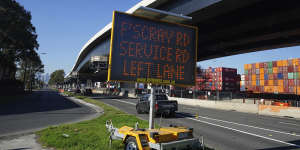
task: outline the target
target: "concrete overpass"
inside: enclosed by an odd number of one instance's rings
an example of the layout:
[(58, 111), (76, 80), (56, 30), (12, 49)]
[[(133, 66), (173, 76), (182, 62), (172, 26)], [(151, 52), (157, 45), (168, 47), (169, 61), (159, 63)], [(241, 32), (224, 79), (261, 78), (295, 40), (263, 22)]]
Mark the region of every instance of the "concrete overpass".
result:
[[(143, 15), (139, 8), (142, 6), (192, 17), (192, 20), (184, 23), (199, 27), (198, 54), (198, 61), (227, 56), (251, 52), (283, 47), (299, 45), (300, 41), (300, 11), (299, 7), (300, 1), (294, 0), (285, 1), (279, 0), (253, 0), (249, 1), (235, 0), (147, 0), (143, 0), (127, 11), (127, 13)], [(71, 71), (66, 77), (71, 77), (72, 73), (79, 73), (79, 79), (83, 81), (89, 79), (95, 81), (106, 81), (107, 71), (102, 65), (107, 62), (107, 58), (109, 54), (110, 42), (110, 37), (111, 23), (109, 23), (89, 40), (82, 48)], [(91, 61), (93, 57), (101, 56), (103, 61)], [(164, 20), (167, 16), (162, 15), (156, 15), (156, 19)]]

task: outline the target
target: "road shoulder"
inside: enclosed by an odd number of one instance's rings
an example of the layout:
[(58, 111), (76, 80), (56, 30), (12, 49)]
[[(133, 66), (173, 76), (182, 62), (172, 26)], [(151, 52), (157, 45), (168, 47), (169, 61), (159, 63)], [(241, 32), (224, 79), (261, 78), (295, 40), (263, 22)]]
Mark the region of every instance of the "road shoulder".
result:
[[(54, 150), (51, 148), (45, 148), (41, 146), (41, 145), (37, 140), (37, 136), (34, 132), (36, 131), (30, 131), (26, 133), (21, 133), (16, 135), (12, 135), (3, 137), (0, 138), (0, 150), (23, 149), (32, 150)], [(78, 104), (81, 104), (86, 106), (92, 109), (96, 112), (95, 114), (88, 117), (76, 120), (71, 122), (66, 122), (69, 123), (75, 123), (96, 118), (103, 114), (104, 110), (100, 107), (90, 103), (88, 103), (82, 100), (78, 99), (74, 97), (65, 97), (68, 99)], [(38, 129), (36, 130), (40, 130), (42, 129)]]

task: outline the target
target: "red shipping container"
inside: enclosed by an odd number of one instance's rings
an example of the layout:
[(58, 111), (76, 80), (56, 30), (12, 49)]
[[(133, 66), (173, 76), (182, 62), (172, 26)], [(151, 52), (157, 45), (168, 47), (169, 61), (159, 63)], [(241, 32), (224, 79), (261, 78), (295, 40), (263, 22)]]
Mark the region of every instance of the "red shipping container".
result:
[(260, 80), (260, 76), (258, 75), (256, 75), (256, 80)]
[(294, 72), (298, 72), (299, 68), (299, 66), (295, 66), (293, 67), (294, 71)]
[(289, 92), (290, 94), (294, 94), (295, 88), (294, 86), (289, 86)]
[(294, 86), (296, 84), (294, 82), (296, 81), (292, 79), (289, 79), (288, 82), (289, 82), (288, 85), (290, 86)]
[(278, 73), (283, 73), (283, 67), (278, 67)]
[(268, 63), (264, 63), (264, 68), (268, 68)]
[(264, 86), (268, 86), (268, 80), (264, 80)]
[(284, 88), (284, 93), (289, 93), (289, 88), (290, 87), (286, 86)]
[(264, 91), (264, 86), (260, 86), (260, 91), (258, 92), (263, 93)]
[(273, 75), (273, 80), (277, 80), (278, 78), (278, 74), (276, 73), (274, 74)]
[(256, 92), (260, 92), (260, 90), (259, 86), (256, 86), (256, 91), (255, 89)]
[(288, 66), (288, 72), (294, 72), (293, 66)]
[(283, 70), (284, 72), (288, 72), (288, 66), (283, 66)]
[(264, 63), (259, 63), (259, 68), (264, 68)]
[(284, 73), (283, 76), (283, 78), (284, 80), (288, 80), (288, 73)]
[(285, 79), (287, 80), (283, 80), (283, 83), (285, 87), (288, 87), (289, 85), (289, 80)]
[(273, 67), (277, 67), (277, 61), (272, 61), (272, 65)]

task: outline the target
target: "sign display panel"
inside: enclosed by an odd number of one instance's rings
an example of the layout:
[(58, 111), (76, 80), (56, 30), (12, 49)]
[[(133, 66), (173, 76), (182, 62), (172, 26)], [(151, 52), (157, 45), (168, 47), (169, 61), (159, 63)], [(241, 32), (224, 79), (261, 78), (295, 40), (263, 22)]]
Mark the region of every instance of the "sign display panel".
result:
[(197, 28), (195, 27), (184, 25), (158, 21), (131, 15), (124, 13), (115, 11), (113, 17), (113, 21), (111, 37), (111, 41), (108, 76), (108, 81), (126, 81), (146, 83), (161, 84), (184, 85), (195, 85), (195, 78), (197, 43)]

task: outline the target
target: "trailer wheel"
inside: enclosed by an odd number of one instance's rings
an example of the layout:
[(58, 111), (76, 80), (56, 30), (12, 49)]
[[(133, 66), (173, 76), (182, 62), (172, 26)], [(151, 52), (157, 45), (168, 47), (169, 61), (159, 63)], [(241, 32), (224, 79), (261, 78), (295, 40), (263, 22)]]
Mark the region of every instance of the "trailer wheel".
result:
[(132, 137), (128, 137), (126, 141), (124, 150), (138, 150), (138, 146), (135, 138), (131, 136)]

